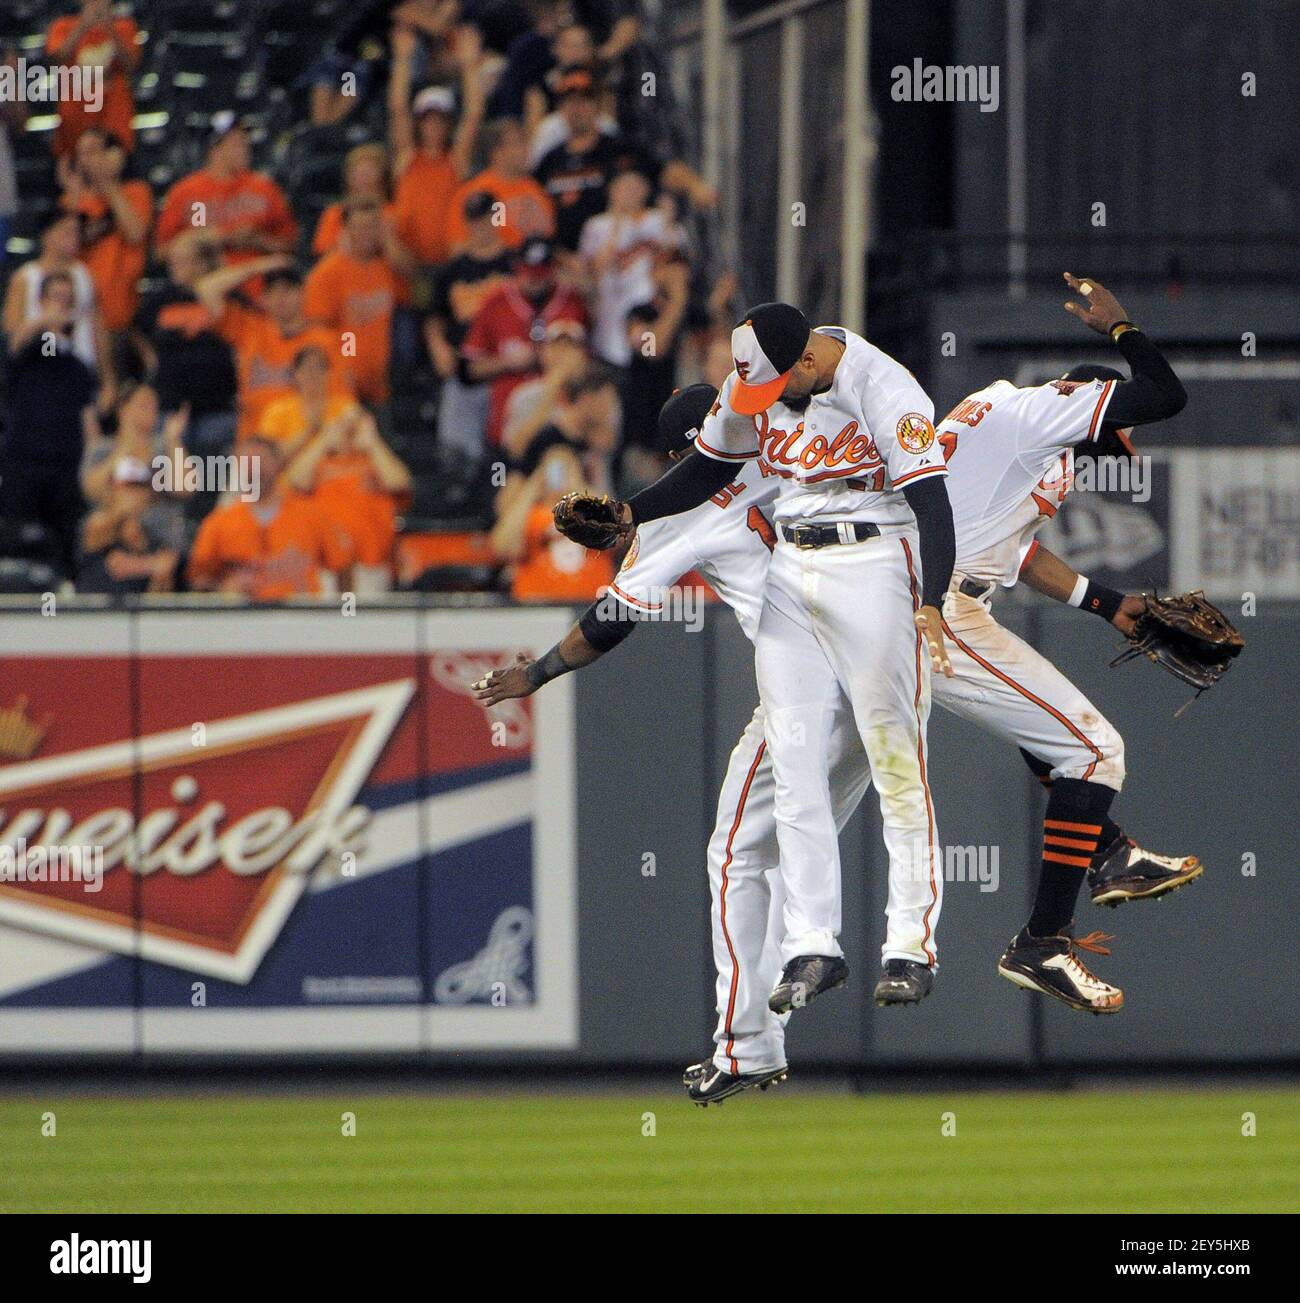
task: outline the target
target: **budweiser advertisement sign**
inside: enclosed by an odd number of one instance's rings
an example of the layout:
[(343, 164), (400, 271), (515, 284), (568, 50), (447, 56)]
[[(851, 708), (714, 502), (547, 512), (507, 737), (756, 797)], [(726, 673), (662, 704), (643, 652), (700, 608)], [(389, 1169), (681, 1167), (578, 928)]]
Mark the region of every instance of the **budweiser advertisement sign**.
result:
[(93, 1011), (136, 1007), (176, 1044), (199, 1050), (240, 1048), (240, 1015), (249, 1029), (248, 1048), (267, 1049), (267, 1016), (284, 1028), (271, 1047), (324, 1049), (374, 1043), (374, 1028), (411, 1050), (496, 1044), (568, 1044), (575, 1031), (569, 694), (483, 710), (468, 687), (484, 670), (550, 644), (558, 613), (485, 612), (473, 624), (434, 612), (361, 613), (341, 633), (334, 613), (84, 614), (16, 618), (18, 651), (4, 657), (0, 694), (0, 1047), (33, 1051), (30, 1010), (76, 1011), (80, 1040), (95, 1044)]

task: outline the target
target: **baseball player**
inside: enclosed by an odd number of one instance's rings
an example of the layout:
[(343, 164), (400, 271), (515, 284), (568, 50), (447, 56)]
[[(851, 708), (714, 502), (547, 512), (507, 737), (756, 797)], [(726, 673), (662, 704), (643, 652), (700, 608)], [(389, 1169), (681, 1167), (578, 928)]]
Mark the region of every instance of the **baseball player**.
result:
[(853, 332), (835, 326), (812, 329), (803, 314), (789, 303), (765, 303), (753, 308), (731, 334), (735, 365), (694, 441), (702, 456), (688, 458), (626, 503), (560, 502), (556, 520), (575, 537), (605, 540), (600, 526), (613, 522), (621, 532), (697, 507), (724, 488), (740, 467), (765, 467), (781, 481), (774, 511), (775, 540), (756, 637), (756, 668), (772, 774), (784, 903), (783, 970), (768, 1005), (782, 1014), (845, 982), (848, 970), (838, 940), (841, 922), (840, 867), (829, 767), (842, 696), (852, 711), (878, 795), (890, 863), (890, 891), (881, 994), (890, 1002), (912, 1002), (931, 988), (942, 887), (934, 806), (926, 776), (926, 725), (930, 703), (929, 668), (950, 673), (939, 612), (956, 554), (943, 454), (934, 434), (932, 402), (907, 370)]
[(1056, 997), (1071, 1007), (1104, 1015), (1122, 1008), (1123, 992), (1093, 975), (1079, 957), (1080, 948), (1106, 954), (1101, 933), (1072, 937), (1073, 907), (1086, 876), (1094, 904), (1159, 897), (1201, 875), (1198, 858), (1157, 856), (1127, 838), (1108, 813), (1125, 777), (1123, 740), (1098, 709), (1045, 658), (996, 622), (990, 609), (993, 592), (1021, 581), (1043, 593), (1099, 615), (1127, 634), (1145, 603), (1086, 579), (1037, 544), (1034, 535), (1059, 509), (1074, 480), (1074, 455), (1133, 455), (1130, 427), (1174, 416), (1187, 402), (1184, 390), (1163, 356), (1103, 286), (1065, 274), (1065, 281), (1084, 298), (1065, 307), (1097, 332), (1108, 335), (1133, 372), (1130, 380), (1111, 367), (1080, 366), (1048, 384), (1021, 388), (1001, 379), (964, 398), (938, 425), (938, 440), (950, 471), (948, 486), (956, 530), (956, 563), (942, 609), (954, 675), (936, 682), (935, 698), (941, 705), (1018, 744), (1033, 770), (1049, 783), (1040, 879), (1032, 915), (1001, 956), (998, 971), (1018, 985)]
[[(719, 797), (708, 857), (718, 1016), (713, 1045), (702, 1063), (689, 1068), (684, 1080), (694, 1101), (706, 1106), (752, 1086), (765, 1087), (786, 1075), (783, 1016), (768, 1008), (768, 998), (782, 967), (776, 941), (783, 917), (777, 847), (772, 767), (764, 736), (764, 711), (759, 705), (731, 755)], [(695, 568), (704, 573), (752, 641), (757, 631), (767, 571), (775, 541), (769, 512), (781, 478), (759, 461), (731, 471), (734, 478), (701, 505), (682, 514), (644, 525), (638, 530), (608, 595), (589, 609), (560, 643), (535, 662), (522, 656), (513, 668), (494, 671), (476, 686), (478, 699), (488, 707), (508, 698), (527, 696), (555, 676), (588, 665), (623, 641), (641, 621), (658, 617), (677, 578)], [(840, 829), (858, 805), (871, 777), (848, 703), (842, 703), (830, 729), (829, 781), (836, 827)], [(658, 418), (659, 437), (673, 462), (694, 455), (691, 443), (717, 399), (717, 390), (701, 383), (679, 392), (665, 404)]]

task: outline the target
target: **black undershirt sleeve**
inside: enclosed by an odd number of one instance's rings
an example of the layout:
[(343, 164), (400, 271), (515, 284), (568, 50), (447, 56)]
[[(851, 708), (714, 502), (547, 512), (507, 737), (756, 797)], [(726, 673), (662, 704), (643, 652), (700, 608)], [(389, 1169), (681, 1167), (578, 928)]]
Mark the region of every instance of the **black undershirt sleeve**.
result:
[(603, 654), (617, 646), (633, 632), (637, 623), (629, 608), (609, 595), (593, 603), (580, 617), (578, 626), (583, 636), (592, 647)]
[(902, 491), (916, 518), (920, 541), (920, 558), (923, 582), (922, 604), (940, 609), (951, 578), (955, 562), (955, 529), (944, 476), (925, 476), (903, 487)]
[(1185, 389), (1157, 346), (1141, 330), (1131, 329), (1120, 334), (1115, 344), (1133, 372), (1131, 380), (1118, 382), (1106, 410), (1103, 428), (1116, 429), (1167, 419), (1182, 410), (1187, 400)]
[(738, 473), (738, 466), (693, 451), (652, 484), (627, 500), (634, 524), (640, 524), (686, 511), (700, 505), (731, 482)]

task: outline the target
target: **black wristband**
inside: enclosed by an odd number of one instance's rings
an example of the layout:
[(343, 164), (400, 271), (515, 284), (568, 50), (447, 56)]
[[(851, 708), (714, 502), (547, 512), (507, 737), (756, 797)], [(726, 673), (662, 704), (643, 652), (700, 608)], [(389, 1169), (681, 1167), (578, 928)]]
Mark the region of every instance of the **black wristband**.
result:
[(1093, 613), (1110, 622), (1120, 609), (1125, 594), (1089, 579), (1079, 608)]
[(560, 653), (558, 644), (546, 652), (542, 657), (528, 665), (525, 674), (530, 685), (536, 689), (555, 678), (570, 671), (572, 667), (566, 663)]

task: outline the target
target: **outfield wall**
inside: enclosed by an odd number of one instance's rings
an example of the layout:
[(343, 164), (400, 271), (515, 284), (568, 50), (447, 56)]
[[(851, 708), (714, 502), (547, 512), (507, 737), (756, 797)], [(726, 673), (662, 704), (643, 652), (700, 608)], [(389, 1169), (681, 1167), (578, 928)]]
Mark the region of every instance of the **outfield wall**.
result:
[[(0, 834), (102, 848), (101, 884), (0, 881), (0, 1057), (425, 1057), (442, 1062), (561, 1061), (591, 1066), (687, 1061), (703, 1046), (712, 1020), (703, 849), (726, 756), (755, 703), (751, 651), (727, 611), (710, 608), (701, 627), (649, 626), (601, 664), (551, 685), (525, 706), (487, 716), (466, 688), (484, 669), (551, 644), (571, 620), (569, 610), (395, 607), (341, 616), (336, 610), (7, 613), (0, 669)], [(1127, 829), (1157, 849), (1201, 853), (1206, 878), (1169, 902), (1105, 911), (1080, 904), (1079, 926), (1115, 932), (1114, 954), (1096, 967), (1125, 986), (1128, 1006), (1116, 1019), (1083, 1018), (1013, 989), (993, 971), (999, 950), (1027, 913), (1044, 796), (1013, 750), (936, 711), (930, 730), (932, 781), (950, 872), (983, 879), (947, 882), (936, 993), (921, 1009), (879, 1012), (868, 1003), (883, 931), (884, 876), (877, 814), (870, 799), (844, 834), (846, 948), (853, 971), (849, 988), (797, 1015), (789, 1047), (801, 1062), (831, 1065), (1231, 1062), (1300, 1059), (1300, 1006), (1288, 956), (1296, 894), (1290, 838), (1296, 821), (1293, 654), (1300, 618), (1287, 606), (1242, 619), (1248, 651), (1220, 687), (1174, 718), (1188, 694), (1149, 665), (1105, 668), (1115, 642), (1103, 626), (1064, 609), (1007, 602), (1003, 615), (1081, 683), (1126, 737), (1129, 782), (1114, 811)]]

